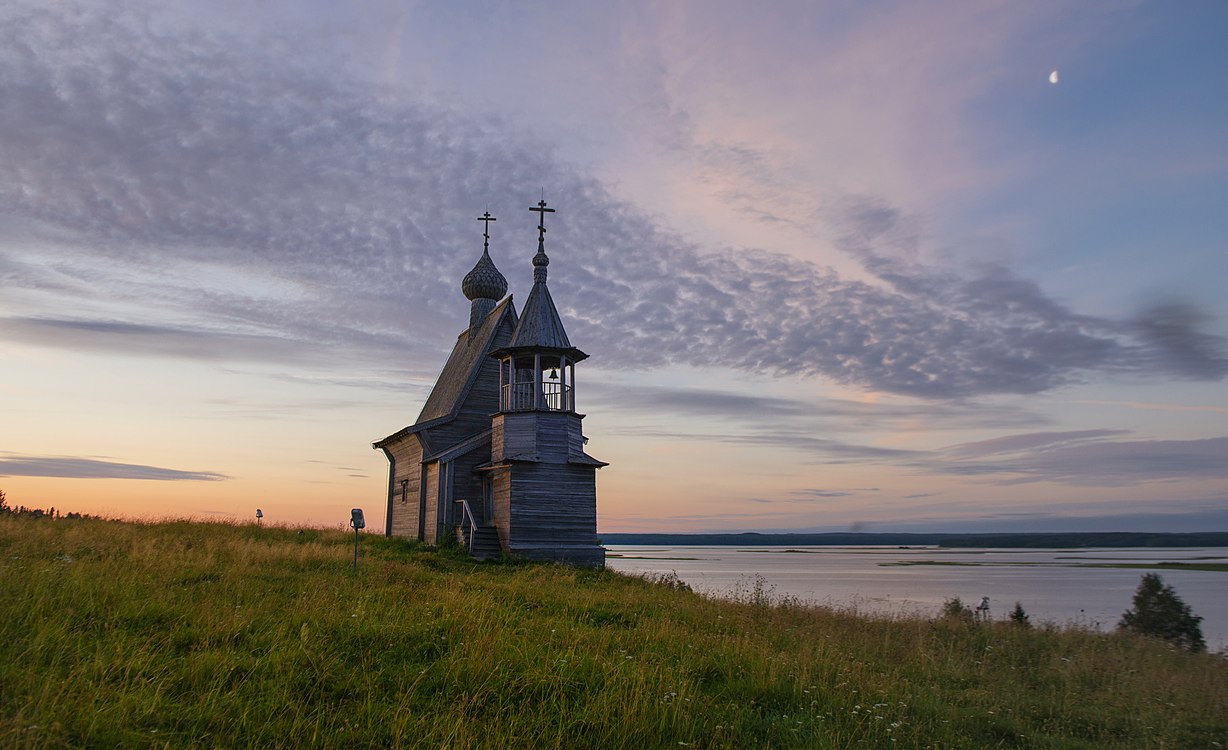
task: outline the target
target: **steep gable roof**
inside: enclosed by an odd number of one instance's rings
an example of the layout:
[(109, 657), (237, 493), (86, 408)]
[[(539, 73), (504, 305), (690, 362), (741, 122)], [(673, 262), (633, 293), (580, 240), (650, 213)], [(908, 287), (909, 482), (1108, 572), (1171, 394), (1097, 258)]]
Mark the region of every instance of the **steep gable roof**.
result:
[(495, 342), (495, 336), (503, 320), (510, 316), (512, 326), (517, 324), (517, 315), (510, 295), (490, 313), (476, 331), (467, 330), (461, 333), (414, 426), (419, 427), (428, 422), (444, 421), (455, 417)]

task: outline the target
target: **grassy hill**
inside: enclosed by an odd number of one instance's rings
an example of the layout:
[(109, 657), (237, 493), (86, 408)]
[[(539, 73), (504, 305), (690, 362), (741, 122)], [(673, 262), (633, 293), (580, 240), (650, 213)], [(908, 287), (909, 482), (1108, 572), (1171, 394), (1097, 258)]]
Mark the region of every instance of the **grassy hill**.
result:
[(481, 564), (395, 540), (364, 536), (357, 575), (350, 568), (353, 536), (341, 531), (295, 530), (182, 522), (148, 525), (96, 520), (0, 519), (0, 747), (146, 747), (755, 748), (1228, 747), (1228, 666), (1217, 656), (1187, 654), (1139, 638), (945, 621), (870, 618), (788, 602), (771, 604), (753, 590), (740, 602), (713, 602), (679, 587), (604, 572), (525, 564)]

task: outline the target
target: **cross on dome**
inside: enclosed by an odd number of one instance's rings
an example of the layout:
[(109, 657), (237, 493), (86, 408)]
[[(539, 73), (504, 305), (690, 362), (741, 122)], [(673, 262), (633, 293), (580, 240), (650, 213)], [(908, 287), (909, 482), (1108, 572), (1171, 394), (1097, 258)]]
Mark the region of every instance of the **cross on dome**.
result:
[(482, 255), (471, 271), (462, 280), (462, 292), (470, 301), (485, 300), (491, 303), (478, 305), (471, 310), (471, 325), (476, 325), (493, 306), (493, 302), (502, 298), (507, 293), (507, 281), (495, 266), (489, 255), (489, 222), (497, 220), (487, 211), (476, 220), (484, 222), (484, 247)]
[(482, 216), (477, 218), (478, 221), (484, 221), (484, 231), (483, 235), (484, 239), (484, 251), (488, 251), (489, 239), (489, 223), (492, 221), (496, 221), (497, 219), (491, 215), (489, 211), (486, 211)]

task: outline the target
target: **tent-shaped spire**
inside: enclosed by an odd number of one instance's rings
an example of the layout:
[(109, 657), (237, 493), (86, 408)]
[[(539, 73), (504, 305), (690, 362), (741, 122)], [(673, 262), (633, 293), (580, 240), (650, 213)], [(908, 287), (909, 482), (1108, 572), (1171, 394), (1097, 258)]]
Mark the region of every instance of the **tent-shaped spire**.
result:
[(560, 317), (547, 286), (547, 270), (549, 259), (544, 250), (544, 214), (555, 210), (547, 207), (543, 199), (537, 206), (529, 209), (541, 213), (539, 224), (539, 244), (537, 252), (532, 261), (534, 268), (534, 284), (527, 298), (511, 340), (501, 351), (528, 350), (557, 353), (566, 353), (573, 362), (588, 358), (585, 354), (571, 345)]

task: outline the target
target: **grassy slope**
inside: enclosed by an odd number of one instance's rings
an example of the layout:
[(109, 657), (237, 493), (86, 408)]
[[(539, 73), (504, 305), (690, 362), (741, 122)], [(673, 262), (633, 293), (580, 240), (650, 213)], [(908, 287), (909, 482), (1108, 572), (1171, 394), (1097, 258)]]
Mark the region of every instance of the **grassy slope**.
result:
[(1201, 747), (1228, 746), (1228, 669), (1218, 657), (1177, 653), (1161, 644), (1085, 633), (864, 618), (823, 609), (716, 601), (616, 574), (537, 565), (481, 565), (393, 540), (365, 537), (358, 575), (349, 570), (352, 538), (344, 533), (185, 523), (142, 525), (103, 521), (0, 519), (0, 746), (278, 746), (569, 747)]

